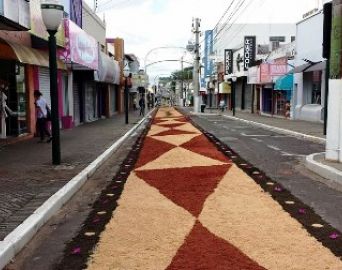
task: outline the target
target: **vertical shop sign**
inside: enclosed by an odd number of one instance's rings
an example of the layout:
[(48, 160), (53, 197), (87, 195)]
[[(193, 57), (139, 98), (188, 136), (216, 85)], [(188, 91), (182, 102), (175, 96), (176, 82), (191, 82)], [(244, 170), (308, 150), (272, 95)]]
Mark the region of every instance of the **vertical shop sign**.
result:
[(205, 64), (204, 62), (205, 73), (205, 77), (212, 75), (213, 71), (213, 61), (210, 57), (213, 52), (213, 31), (211, 30), (209, 30), (205, 32), (205, 54), (204, 58)]
[(244, 39), (244, 71), (247, 71), (249, 67), (250, 67), (254, 64), (256, 56), (256, 37), (254, 36), (245, 36)]
[(225, 52), (225, 64), (224, 69), (225, 71), (225, 75), (232, 74), (233, 72), (233, 50), (229, 49), (226, 49)]

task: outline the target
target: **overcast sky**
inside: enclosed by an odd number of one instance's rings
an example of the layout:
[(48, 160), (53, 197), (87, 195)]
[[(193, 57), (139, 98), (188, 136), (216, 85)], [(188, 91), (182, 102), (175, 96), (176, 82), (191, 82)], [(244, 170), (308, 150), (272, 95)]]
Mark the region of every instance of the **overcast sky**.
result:
[[(107, 37), (122, 37), (125, 41), (125, 49), (126, 53), (133, 53), (138, 56), (143, 67), (145, 56), (151, 49), (162, 46), (186, 46), (188, 40), (192, 38), (191, 31), (192, 17), (198, 17), (202, 19), (201, 30), (213, 29), (216, 24), (227, 8), (233, 0), (98, 0), (98, 11), (106, 11), (105, 16), (107, 24)], [(267, 23), (271, 22), (276, 23), (292, 22), (294, 23), (300, 20), (303, 14), (312, 9), (321, 6), (321, 0), (245, 0), (241, 9), (231, 21), (253, 23)], [(180, 65), (179, 63), (166, 63), (149, 67), (149, 71), (158, 74), (168, 73), (173, 69), (177, 69)], [(164, 50), (162, 54), (176, 54), (176, 50)], [(92, 7), (95, 0), (85, 0)], [(235, 0), (233, 7), (238, 3), (243, 0)], [(164, 55), (159, 58), (169, 58)], [(158, 55), (155, 55), (157, 61)], [(99, 13), (101, 17), (104, 15)]]

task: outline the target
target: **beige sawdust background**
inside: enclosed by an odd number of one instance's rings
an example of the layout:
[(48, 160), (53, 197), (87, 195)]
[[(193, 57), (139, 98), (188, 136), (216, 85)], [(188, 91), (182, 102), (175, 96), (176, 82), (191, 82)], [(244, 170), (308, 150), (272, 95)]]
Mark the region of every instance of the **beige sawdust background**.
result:
[(282, 210), (281, 206), (266, 193), (247, 175), (234, 164), (219, 185), (215, 192), (207, 200), (199, 219), (210, 231), (234, 245), (261, 265), (268, 269), (279, 270), (319, 270), (328, 269), (335, 270), (342, 269), (342, 262), (318, 241), (307, 233), (307, 231), (294, 219), (286, 212)]

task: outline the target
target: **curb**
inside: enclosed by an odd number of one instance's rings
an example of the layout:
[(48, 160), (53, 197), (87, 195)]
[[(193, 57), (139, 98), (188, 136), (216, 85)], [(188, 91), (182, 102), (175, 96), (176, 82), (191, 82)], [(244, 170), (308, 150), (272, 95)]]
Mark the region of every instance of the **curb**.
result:
[(326, 139), (310, 135), (305, 134), (290, 130), (276, 127), (261, 123), (253, 121), (243, 119), (231, 116), (225, 115), (221, 115), (224, 117), (232, 120), (239, 121), (252, 125), (261, 127), (262, 128), (276, 132), (294, 137), (310, 141), (317, 143), (324, 144), (326, 143)]
[(315, 157), (324, 156), (325, 152), (321, 153), (317, 153), (306, 156), (305, 165), (308, 169), (317, 174), (325, 179), (325, 181), (322, 181), (323, 183), (328, 185), (328, 186), (338, 190), (342, 190), (342, 172), (338, 170), (337, 169), (324, 164), (316, 160), (315, 161)]
[(33, 237), (44, 224), (73, 196), (104, 162), (108, 160), (112, 153), (135, 131), (146, 121), (155, 110), (152, 110), (130, 130), (120, 138), (110, 147), (99, 156), (82, 171), (74, 177), (65, 185), (54, 194), (37, 209), (21, 224), (14, 230), (2, 241), (0, 241), (0, 269), (3, 269), (15, 256)]

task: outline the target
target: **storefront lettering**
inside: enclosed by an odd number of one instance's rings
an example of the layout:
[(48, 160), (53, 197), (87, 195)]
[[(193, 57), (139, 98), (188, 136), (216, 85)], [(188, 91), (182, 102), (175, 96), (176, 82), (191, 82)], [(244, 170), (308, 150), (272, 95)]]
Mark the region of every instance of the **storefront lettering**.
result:
[(252, 65), (255, 60), (255, 46), (256, 48), (255, 36), (251, 36), (249, 37), (245, 37), (244, 48), (244, 69), (246, 72), (251, 65)]

